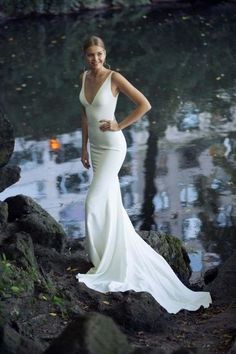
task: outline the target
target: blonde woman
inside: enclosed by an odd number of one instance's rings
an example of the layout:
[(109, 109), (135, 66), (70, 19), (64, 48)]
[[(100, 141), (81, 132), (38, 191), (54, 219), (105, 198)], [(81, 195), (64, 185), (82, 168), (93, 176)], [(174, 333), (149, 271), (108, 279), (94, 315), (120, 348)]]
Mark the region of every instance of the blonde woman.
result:
[[(208, 307), (211, 302), (211, 295), (207, 292), (194, 292), (189, 289), (180, 281), (164, 258), (152, 249), (135, 231), (122, 203), (118, 174), (126, 154), (126, 143), (122, 130), (135, 122), (151, 109), (151, 105), (145, 96), (137, 89), (121, 74), (105, 67), (106, 51), (103, 39), (93, 36), (84, 42), (84, 55), (88, 68), (81, 76), (81, 82), (80, 100), (83, 107), (82, 120), (82, 155), (81, 160), (85, 168), (93, 167), (93, 179), (88, 192), (85, 205), (86, 213), (85, 225), (86, 229), (86, 237), (89, 256), (93, 266), (86, 274), (76, 274), (77, 279), (91, 288), (100, 292), (121, 291), (132, 290), (149, 292), (156, 300), (162, 306), (170, 313), (176, 313), (182, 309), (194, 311), (202, 306)], [(118, 123), (115, 118), (115, 111), (118, 97), (121, 92), (136, 104), (136, 108), (126, 117)], [(90, 151), (88, 151), (88, 141), (90, 146)]]

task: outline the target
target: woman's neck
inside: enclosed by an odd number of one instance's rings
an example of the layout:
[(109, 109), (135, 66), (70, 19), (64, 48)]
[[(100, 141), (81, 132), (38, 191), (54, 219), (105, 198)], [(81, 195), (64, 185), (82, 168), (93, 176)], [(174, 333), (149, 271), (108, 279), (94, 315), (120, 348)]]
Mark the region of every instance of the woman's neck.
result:
[(90, 69), (90, 75), (94, 77), (95, 78), (101, 76), (104, 72), (108, 71), (103, 67), (96, 69)]

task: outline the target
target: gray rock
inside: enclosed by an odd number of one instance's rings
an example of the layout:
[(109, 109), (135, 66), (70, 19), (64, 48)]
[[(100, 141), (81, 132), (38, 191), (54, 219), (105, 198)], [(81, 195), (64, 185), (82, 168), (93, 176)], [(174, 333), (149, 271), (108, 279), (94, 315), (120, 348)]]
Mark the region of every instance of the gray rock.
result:
[(216, 267), (211, 267), (205, 270), (203, 274), (204, 283), (206, 284), (206, 285), (210, 283), (217, 277), (218, 273), (218, 266), (214, 266)]
[(228, 354), (236, 354), (236, 339), (235, 339), (231, 348), (230, 349), (227, 353)]
[(37, 272), (39, 271), (38, 266), (38, 264), (35, 257), (33, 243), (31, 237), (27, 234), (23, 232), (21, 233), (17, 233), (8, 237), (2, 245), (1, 250), (1, 252), (5, 254), (7, 259), (11, 261), (14, 260), (16, 265), (19, 267), (23, 267), (25, 269), (29, 269), (29, 268)]
[(8, 207), (7, 203), (0, 201), (0, 229), (4, 227), (6, 225), (8, 217)]
[(134, 354), (166, 354), (166, 352), (164, 350), (156, 348), (138, 348), (133, 352), (131, 353)]
[(234, 252), (219, 269), (218, 272), (216, 279), (207, 286), (207, 290), (209, 290), (211, 294), (214, 299), (221, 303), (235, 303), (236, 301), (236, 281), (235, 283), (236, 275), (236, 249)]
[(143, 292), (128, 291), (124, 292), (111, 292), (104, 294), (89, 288), (83, 283), (78, 283), (78, 289), (80, 301), (81, 301), (89, 306), (90, 310), (101, 313), (110, 317), (126, 331), (128, 332), (147, 331), (155, 333), (165, 331), (167, 327), (167, 323), (171, 315), (166, 312), (155, 300), (149, 293)]
[(79, 353), (84, 354), (131, 354), (133, 350), (127, 341), (126, 337), (109, 317), (96, 313), (88, 313), (90, 314), (80, 316), (68, 325), (62, 333), (50, 346), (45, 352), (44, 354), (66, 354), (64, 353), (77, 354)]
[(42, 348), (39, 344), (34, 342), (28, 338), (25, 337), (21, 335), (7, 324), (0, 324), (0, 354), (42, 354)]
[[(168, 314), (155, 300), (149, 293), (144, 292), (126, 291), (127, 292), (119, 293), (115, 294), (111, 293), (109, 295), (105, 301), (100, 301), (98, 306), (97, 311), (111, 317), (121, 326), (127, 331), (131, 332), (140, 331), (146, 331), (150, 333), (164, 332), (167, 327), (167, 322)], [(119, 294), (121, 299), (117, 300), (117, 296), (119, 296)]]
[(20, 167), (11, 165), (12, 166), (5, 166), (1, 168), (0, 169), (0, 192), (4, 191), (7, 188), (17, 182), (20, 178), (20, 171), (21, 171)]
[(199, 349), (191, 349), (182, 347), (178, 349), (173, 351), (171, 354), (202, 354), (197, 350)]
[(8, 198), (4, 201), (8, 204), (9, 217), (8, 218), (9, 222), (13, 222), (16, 223), (19, 231), (23, 231), (27, 233), (32, 237), (33, 243), (37, 243), (47, 247), (54, 248), (59, 252), (63, 250), (66, 235), (61, 225), (48, 213), (38, 204), (31, 198), (23, 195), (17, 195), (17, 196)]
[(7, 119), (4, 113), (0, 107), (0, 133), (1, 131), (0, 138), (0, 167), (1, 167), (5, 166), (8, 162), (12, 154), (14, 147), (14, 143), (13, 128), (11, 124)]
[(191, 274), (190, 260), (186, 251), (183, 246), (181, 241), (177, 238), (172, 236), (160, 234), (159, 232), (153, 231), (140, 231), (138, 232), (147, 243), (167, 261), (172, 268), (176, 274), (184, 284), (188, 285)]

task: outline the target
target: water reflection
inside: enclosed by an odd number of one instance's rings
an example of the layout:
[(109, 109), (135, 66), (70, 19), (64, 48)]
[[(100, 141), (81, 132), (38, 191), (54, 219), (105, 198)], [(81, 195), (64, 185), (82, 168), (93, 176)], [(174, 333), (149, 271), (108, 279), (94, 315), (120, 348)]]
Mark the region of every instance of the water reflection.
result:
[[(235, 246), (235, 200), (236, 196), (235, 153), (236, 119), (236, 68), (235, 64), (236, 48), (235, 36), (236, 28), (235, 13), (225, 5), (194, 13), (179, 11), (162, 10), (150, 11), (146, 8), (139, 13), (127, 11), (60, 18), (16, 21), (1, 27), (2, 40), (0, 44), (0, 101), (14, 125), (17, 138), (12, 162), (21, 166), (22, 176), (19, 182), (1, 194), (1, 199), (20, 193), (32, 196), (61, 223), (70, 236), (84, 236), (84, 201), (92, 175), (90, 171), (84, 170), (80, 161), (81, 147), (81, 137), (78, 98), (78, 76), (83, 66), (80, 54), (81, 43), (88, 33), (98, 33), (107, 41), (109, 61), (113, 68), (119, 70), (150, 98), (153, 110), (142, 120), (124, 131), (128, 146), (126, 159), (119, 175), (123, 201), (136, 229), (157, 230), (175, 235), (183, 240), (191, 257), (193, 268), (197, 270), (211, 258), (203, 258), (206, 253), (226, 258)], [(117, 113), (118, 120), (127, 115), (131, 108), (131, 103), (120, 95)], [(132, 32), (124, 23), (132, 23)]]

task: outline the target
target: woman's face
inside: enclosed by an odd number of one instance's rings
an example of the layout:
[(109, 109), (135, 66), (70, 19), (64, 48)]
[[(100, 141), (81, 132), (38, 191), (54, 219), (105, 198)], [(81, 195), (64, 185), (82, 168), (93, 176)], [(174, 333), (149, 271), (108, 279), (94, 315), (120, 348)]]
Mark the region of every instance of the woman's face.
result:
[(85, 58), (88, 64), (91, 68), (96, 69), (100, 68), (104, 64), (106, 56), (106, 52), (105, 49), (99, 46), (93, 45), (93, 46), (88, 47), (85, 53)]

